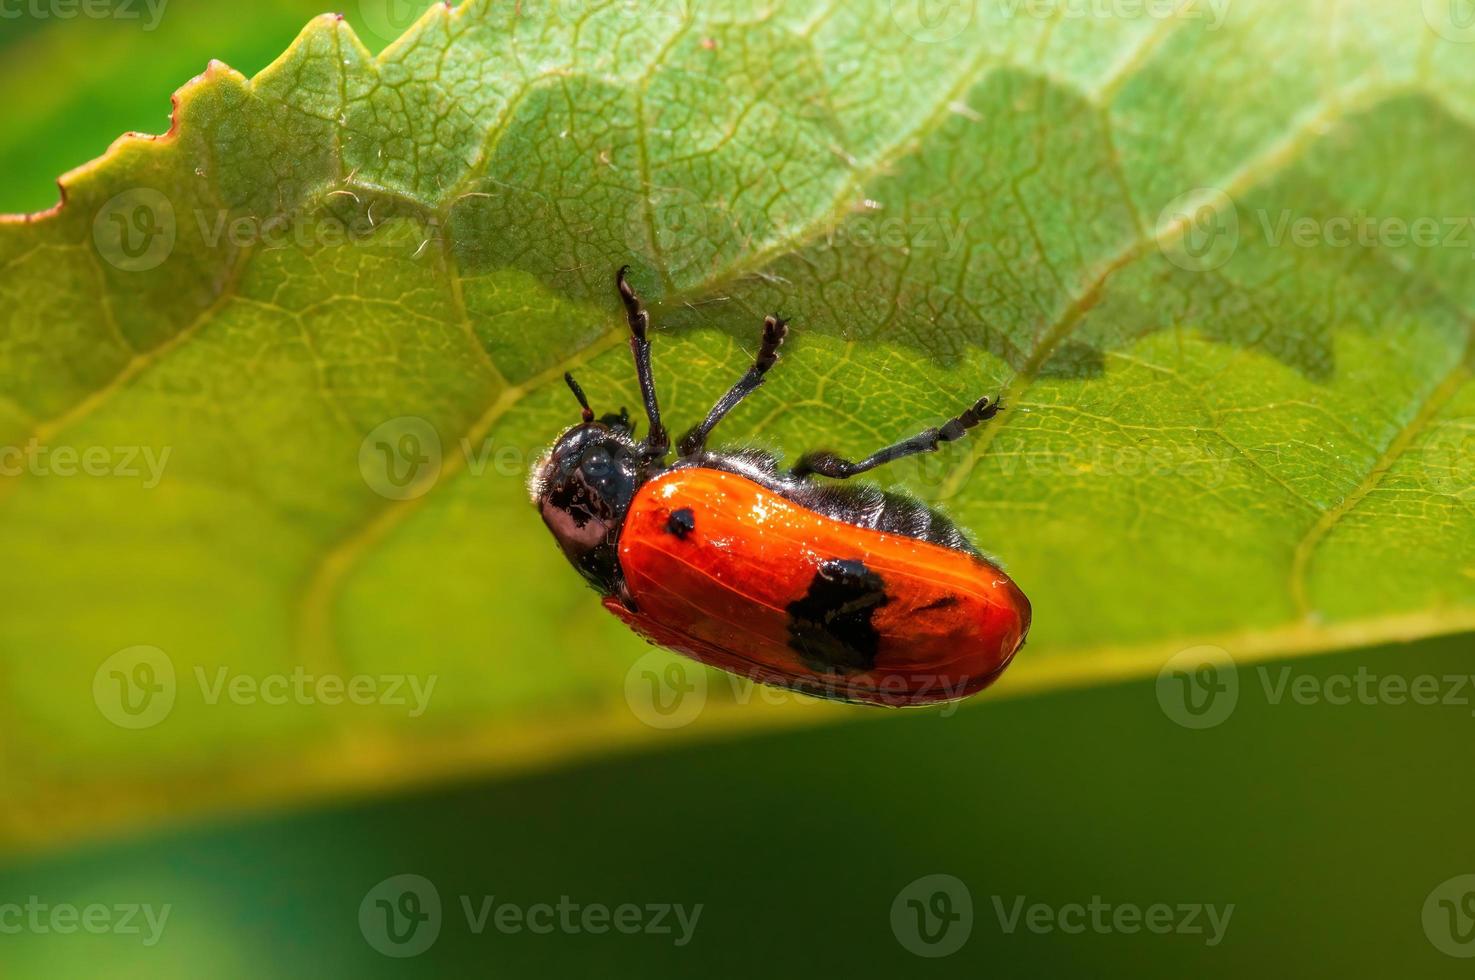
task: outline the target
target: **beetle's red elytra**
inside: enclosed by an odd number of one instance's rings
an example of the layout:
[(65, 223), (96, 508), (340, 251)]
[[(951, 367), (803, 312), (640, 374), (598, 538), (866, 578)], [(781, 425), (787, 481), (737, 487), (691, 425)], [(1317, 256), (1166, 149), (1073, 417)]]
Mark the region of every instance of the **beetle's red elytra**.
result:
[(1026, 640), (1031, 620), (1030, 601), (1007, 574), (977, 551), (953, 521), (918, 501), (865, 484), (819, 483), (815, 475), (843, 481), (896, 459), (934, 450), (997, 414), (999, 403), (984, 397), (953, 419), (853, 462), (829, 452), (810, 452), (785, 471), (772, 454), (752, 449), (710, 451), (706, 440), (725, 414), (761, 385), (787, 334), (787, 322), (775, 315), (765, 319), (759, 352), (751, 368), (681, 440), (669, 465), (670, 441), (661, 419), (651, 366), (648, 315), (622, 267), (615, 278), (631, 330), (630, 343), (648, 422), (647, 436), (637, 441), (628, 412), (597, 418), (576, 381), (564, 376), (582, 411), (582, 421), (562, 434), (531, 475), (530, 496), (568, 560), (601, 595), (610, 611), (648, 640), (729, 672), (818, 697), (877, 705), (917, 707), (974, 695), (998, 677)]

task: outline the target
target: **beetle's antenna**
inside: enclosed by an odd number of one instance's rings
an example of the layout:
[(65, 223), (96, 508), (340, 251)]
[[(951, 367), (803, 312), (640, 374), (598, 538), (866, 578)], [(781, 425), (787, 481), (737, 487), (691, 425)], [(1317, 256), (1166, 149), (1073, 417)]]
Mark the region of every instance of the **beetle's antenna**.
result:
[(582, 389), (569, 372), (565, 372), (564, 379), (581, 406), (583, 422), (587, 424), (594, 420), (594, 414)]

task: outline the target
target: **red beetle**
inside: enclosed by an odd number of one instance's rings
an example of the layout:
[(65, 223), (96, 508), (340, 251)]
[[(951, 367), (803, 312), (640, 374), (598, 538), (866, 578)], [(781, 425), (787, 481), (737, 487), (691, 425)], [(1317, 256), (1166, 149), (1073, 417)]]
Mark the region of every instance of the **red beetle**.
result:
[(808, 453), (790, 470), (781, 470), (775, 457), (761, 450), (708, 450), (707, 436), (730, 410), (762, 384), (788, 331), (784, 319), (767, 317), (753, 366), (679, 442), (677, 460), (668, 465), (669, 437), (662, 423), (652, 377), (647, 313), (621, 268), (616, 279), (631, 329), (631, 346), (650, 431), (639, 441), (626, 411), (597, 419), (578, 383), (564, 376), (582, 408), (582, 422), (565, 432), (531, 474), (532, 499), (570, 562), (604, 597), (604, 605), (643, 637), (715, 667), (818, 697), (891, 706), (926, 705), (967, 697), (994, 681), (1024, 642), (1031, 620), (1030, 601), (1008, 576), (976, 550), (953, 521), (915, 500), (864, 484), (817, 483), (814, 475), (844, 480), (896, 459), (931, 451), (998, 413), (999, 404), (985, 397), (948, 422), (852, 462), (829, 452)]

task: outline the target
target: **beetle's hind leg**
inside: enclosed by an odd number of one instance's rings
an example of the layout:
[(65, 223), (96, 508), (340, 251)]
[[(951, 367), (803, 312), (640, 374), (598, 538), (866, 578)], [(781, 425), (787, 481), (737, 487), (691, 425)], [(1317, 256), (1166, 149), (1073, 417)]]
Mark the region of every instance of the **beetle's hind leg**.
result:
[(960, 438), (970, 429), (996, 416), (1002, 403), (986, 396), (980, 399), (968, 409), (939, 427), (930, 428), (912, 437), (882, 449), (859, 461), (850, 461), (829, 452), (822, 451), (805, 454), (793, 468), (794, 475), (802, 477), (813, 474), (839, 479), (846, 479), (901, 458), (936, 451), (941, 443), (954, 441)]
[(711, 432), (727, 413), (761, 385), (767, 372), (778, 360), (778, 349), (787, 335), (787, 322), (775, 314), (765, 318), (760, 348), (752, 366), (712, 408), (703, 422), (686, 433), (679, 442), (678, 452), (683, 457), (699, 452), (704, 446)]

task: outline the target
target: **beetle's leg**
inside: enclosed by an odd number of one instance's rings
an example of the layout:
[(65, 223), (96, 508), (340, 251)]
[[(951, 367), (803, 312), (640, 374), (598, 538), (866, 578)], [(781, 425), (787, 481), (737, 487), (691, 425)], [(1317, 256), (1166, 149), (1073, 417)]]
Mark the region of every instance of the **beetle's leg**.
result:
[(685, 434), (679, 443), (678, 452), (683, 457), (694, 454), (703, 448), (710, 433), (727, 413), (761, 385), (767, 372), (778, 360), (778, 349), (787, 335), (787, 322), (776, 315), (767, 316), (764, 322), (760, 348), (752, 366), (712, 408), (702, 423)]
[(639, 297), (627, 281), (628, 266), (622, 266), (617, 273), (617, 287), (624, 305), (631, 334), (630, 343), (646, 413), (649, 421), (649, 431), (644, 443), (650, 455), (657, 459), (665, 458), (669, 450), (669, 436), (661, 421), (658, 403), (653, 380), (648, 332), (649, 316)]
[(870, 470), (889, 462), (909, 456), (936, 451), (941, 443), (960, 439), (969, 429), (997, 415), (1001, 403), (985, 396), (964, 412), (939, 427), (928, 429), (912, 437), (882, 449), (859, 461), (850, 461), (828, 452), (816, 452), (807, 454), (801, 458), (793, 469), (794, 474), (801, 477), (814, 473), (838, 479), (845, 479)]

